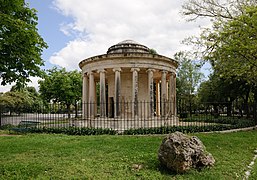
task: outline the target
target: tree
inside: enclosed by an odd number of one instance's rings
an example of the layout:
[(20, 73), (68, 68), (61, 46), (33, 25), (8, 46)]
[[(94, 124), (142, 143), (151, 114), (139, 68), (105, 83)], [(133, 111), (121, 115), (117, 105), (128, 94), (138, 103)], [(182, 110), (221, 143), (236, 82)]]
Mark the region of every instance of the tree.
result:
[(232, 104), (235, 100), (242, 99), (244, 104), (244, 109), (248, 117), (249, 115), (248, 103), (250, 92), (250, 87), (248, 83), (246, 81), (234, 78), (222, 78), (217, 74), (214, 72), (207, 81), (203, 82), (200, 86), (198, 91), (198, 95), (200, 102), (202, 102), (210, 104), (214, 106), (215, 113), (217, 113), (217, 106), (221, 105), (222, 106), (226, 106), (227, 108), (227, 116), (231, 116), (232, 106)]
[(250, 83), (256, 84), (257, 82), (257, 27), (257, 6), (255, 7), (250, 7), (246, 9), (244, 14), (225, 24), (221, 26), (219, 30), (208, 35), (215, 37), (215, 41), (212, 45), (214, 49), (205, 57), (213, 61), (214, 68), (223, 76), (229, 77), (234, 76), (246, 80)]
[(43, 102), (38, 93), (34, 87), (28, 87), (20, 88), (19, 86), (15, 85), (16, 86), (12, 86), (11, 90), (9, 92), (3, 93), (1, 94), (0, 101), (1, 107), (4, 109), (6, 109), (11, 112), (19, 112), (17, 113), (24, 112), (38, 112), (42, 110), (41, 108), (43, 108)]
[(5, 85), (8, 83), (15, 82), (19, 85), (24, 84), (29, 81), (29, 76), (40, 76), (43, 74), (39, 67), (44, 64), (42, 58), (41, 60), (41, 55), (44, 48), (48, 48), (46, 44), (37, 31), (37, 22), (38, 18), (35, 9), (30, 9), (28, 5), (24, 0), (0, 0), (0, 74), (1, 84)]
[(196, 96), (195, 96), (197, 88), (202, 80), (204, 76), (200, 71), (201, 66), (199, 64), (195, 63), (189, 58), (190, 54), (187, 52), (179, 52), (175, 54), (175, 58), (180, 64), (177, 73), (178, 74), (177, 79), (177, 95), (178, 101), (184, 101), (189, 102), (189, 106), (190, 112), (191, 113), (193, 101), (195, 100)]
[(221, 3), (217, 0), (206, 0), (200, 1), (194, 0), (190, 0), (183, 6), (184, 10), (183, 11), (184, 15), (189, 15), (190, 20), (196, 19), (199, 17), (208, 17), (212, 19), (213, 25), (211, 29), (205, 29), (199, 38), (189, 39), (189, 42), (201, 47), (200, 53), (198, 52), (201, 58), (210, 61), (216, 74), (218, 74), (221, 78), (230, 79), (237, 79), (241, 81), (245, 81), (250, 85), (255, 96), (255, 100), (257, 101), (257, 55), (257, 4), (256, 0), (228, 0)]
[(217, 0), (187, 0), (182, 6), (182, 14), (186, 16), (187, 16), (189, 21), (195, 20), (199, 18), (210, 18), (216, 21), (217, 20), (222, 21), (231, 20), (238, 16), (242, 15), (244, 12), (244, 8), (247, 6), (255, 6), (256, 4), (256, 0), (227, 0), (223, 1)]
[(9, 111), (11, 115), (12, 113), (13, 112), (20, 113), (25, 111), (25, 109), (31, 106), (32, 102), (32, 100), (27, 93), (15, 91), (3, 93), (0, 97), (0, 107), (5, 111)]
[[(40, 84), (39, 91), (43, 99), (48, 102), (61, 103), (65, 104), (67, 108), (68, 112), (68, 116), (70, 117), (70, 113), (71, 105), (73, 104), (76, 109), (78, 101), (81, 100), (82, 92), (82, 81), (81, 74), (77, 71), (76, 70), (68, 72), (63, 68), (58, 70), (55, 66), (54, 68), (50, 70), (49, 69), (47, 74), (45, 75), (44, 79), (39, 81), (39, 86)], [(76, 114), (77, 116), (77, 112), (76, 110)]]

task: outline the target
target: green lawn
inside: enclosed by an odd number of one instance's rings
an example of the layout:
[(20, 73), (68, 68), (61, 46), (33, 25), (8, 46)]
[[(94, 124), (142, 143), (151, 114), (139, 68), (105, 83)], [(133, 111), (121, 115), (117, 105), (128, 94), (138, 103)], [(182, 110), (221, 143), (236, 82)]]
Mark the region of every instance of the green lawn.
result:
[[(178, 175), (171, 173), (160, 167), (157, 157), (157, 152), (164, 135), (160, 136), (78, 136), (39, 134), (35, 134), (16, 136), (0, 136), (0, 179), (205, 179), (224, 179), (228, 180), (237, 179), (243, 179), (244, 174), (247, 169), (247, 165), (252, 161), (254, 155), (254, 151), (257, 147), (257, 131), (249, 131), (247, 132), (242, 132), (221, 134), (217, 133), (203, 134), (196, 134), (203, 142), (206, 146), (208, 151), (212, 153), (216, 160), (216, 164), (213, 168), (200, 171), (191, 171), (182, 175)], [(257, 179), (257, 163), (256, 161), (250, 179)], [(143, 168), (137, 169), (137, 165)]]

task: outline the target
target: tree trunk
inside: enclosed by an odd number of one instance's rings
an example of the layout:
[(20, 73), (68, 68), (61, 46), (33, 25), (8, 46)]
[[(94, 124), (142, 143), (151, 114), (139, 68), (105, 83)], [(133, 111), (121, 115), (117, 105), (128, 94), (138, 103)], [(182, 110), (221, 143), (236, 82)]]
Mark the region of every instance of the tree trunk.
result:
[(71, 114), (70, 109), (71, 104), (66, 104), (67, 108), (68, 118), (70, 119), (71, 118)]
[(248, 119), (250, 116), (249, 106), (248, 102), (250, 91), (250, 87), (249, 90), (248, 90), (244, 99), (244, 109)]
[(75, 118), (78, 118), (78, 109), (77, 102), (76, 100), (74, 105), (75, 107)]
[(257, 123), (257, 88), (255, 88), (254, 91), (254, 102), (253, 111), (253, 115), (255, 122), (256, 125)]
[(214, 114), (214, 118), (218, 118), (219, 117), (218, 106), (216, 103), (214, 106), (213, 104), (214, 111), (213, 116)]
[(229, 102), (227, 104), (227, 117), (231, 117), (232, 115), (232, 104), (233, 103)]

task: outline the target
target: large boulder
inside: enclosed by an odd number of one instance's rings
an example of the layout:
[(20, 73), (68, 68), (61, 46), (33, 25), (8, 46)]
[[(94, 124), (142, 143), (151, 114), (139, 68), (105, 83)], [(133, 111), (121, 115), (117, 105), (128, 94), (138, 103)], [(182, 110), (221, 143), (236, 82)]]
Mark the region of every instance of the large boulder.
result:
[(184, 134), (180, 132), (176, 132), (171, 134), (170, 134), (166, 137), (163, 140), (158, 152), (158, 157), (161, 164), (169, 169), (178, 173), (183, 173), (191, 169), (192, 168), (200, 169), (204, 167), (214, 166), (215, 160), (211, 154), (206, 151), (205, 147), (201, 141), (200, 140), (200, 139), (194, 136), (191, 137)]

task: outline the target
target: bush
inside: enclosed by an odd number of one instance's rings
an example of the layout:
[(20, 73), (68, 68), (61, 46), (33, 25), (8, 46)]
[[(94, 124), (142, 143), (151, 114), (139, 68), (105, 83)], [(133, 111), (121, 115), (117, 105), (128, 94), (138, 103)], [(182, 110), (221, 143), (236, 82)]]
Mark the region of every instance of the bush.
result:
[(33, 133), (47, 133), (60, 134), (77, 135), (105, 135), (103, 134), (113, 135), (117, 134), (117, 131), (111, 129), (103, 128), (82, 128), (70, 127), (68, 128), (30, 128), (28, 132)]
[(2, 126), (0, 126), (1, 131), (2, 130), (8, 130), (16, 126), (12, 125), (13, 124), (6, 124)]

